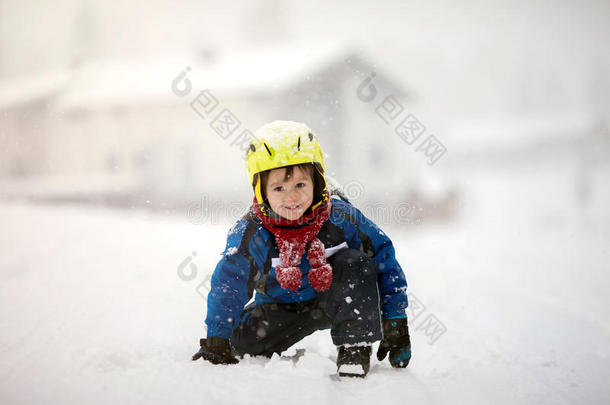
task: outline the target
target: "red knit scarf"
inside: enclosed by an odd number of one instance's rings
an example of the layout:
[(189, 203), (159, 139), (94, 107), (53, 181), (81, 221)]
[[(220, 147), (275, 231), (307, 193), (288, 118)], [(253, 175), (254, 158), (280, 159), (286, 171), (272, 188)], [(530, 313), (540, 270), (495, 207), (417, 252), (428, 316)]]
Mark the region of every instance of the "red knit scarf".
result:
[[(282, 218), (272, 218), (262, 213), (255, 197), (254, 199), (253, 209), (264, 225), (275, 237), (280, 253), (280, 265), (276, 266), (277, 279), (282, 288), (295, 291), (301, 286), (301, 272), (298, 266), (304, 253), (306, 245), (308, 248), (308, 260), (311, 266), (308, 276), (309, 282), (316, 291), (328, 290), (332, 281), (332, 267), (326, 262), (325, 249), (323, 244), (316, 236), (324, 222), (329, 218), (331, 207), (331, 199), (329, 198), (326, 203), (318, 207), (309, 214), (296, 220), (289, 220)], [(303, 225), (297, 228), (288, 228), (285, 226), (297, 226)]]

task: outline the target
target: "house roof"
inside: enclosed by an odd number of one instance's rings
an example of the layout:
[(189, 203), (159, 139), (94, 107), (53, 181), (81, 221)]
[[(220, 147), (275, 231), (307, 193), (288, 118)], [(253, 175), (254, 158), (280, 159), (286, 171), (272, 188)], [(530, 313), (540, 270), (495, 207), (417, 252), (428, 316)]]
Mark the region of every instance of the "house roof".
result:
[[(190, 70), (186, 77), (192, 82), (192, 90), (188, 97), (194, 97), (198, 91), (209, 89), (218, 96), (253, 94), (275, 94), (283, 91), (313, 75), (332, 66), (351, 64), (352, 68), (364, 72), (372, 71), (373, 66), (345, 43), (330, 42), (321, 46), (297, 44), (220, 53), (209, 52), (198, 58), (190, 54), (176, 54), (125, 60), (91, 61), (71, 71), (67, 70), (56, 75), (58, 79), (42, 82), (25, 79), (0, 85), (4, 94), (0, 101), (0, 108), (54, 94), (53, 108), (60, 111), (76, 109), (92, 109), (144, 103), (173, 102), (181, 99), (171, 91), (172, 81), (188, 66)], [(397, 90), (397, 95), (405, 94), (403, 88), (399, 83), (391, 82), (392, 88)], [(388, 80), (385, 74), (379, 80)], [(9, 93), (4, 92), (4, 88), (10, 88)]]
[(35, 103), (42, 100), (46, 100), (65, 89), (70, 77), (69, 72), (65, 70), (60, 70), (34, 74), (27, 77), (7, 80), (0, 82), (0, 110), (12, 108), (17, 108), (24, 105)]
[(319, 68), (330, 64), (340, 51), (334, 44), (309, 52), (305, 52), (296, 47), (271, 48), (263, 50), (250, 50), (211, 55), (207, 59), (196, 58), (191, 55), (173, 55), (135, 60), (115, 61), (100, 63), (91, 63), (79, 70), (67, 89), (58, 98), (56, 108), (62, 110), (87, 107), (92, 108), (133, 103), (170, 102), (181, 99), (171, 91), (172, 82), (186, 67), (190, 69), (186, 77), (191, 81), (193, 87), (188, 97), (193, 97), (201, 90), (210, 89), (214, 95), (221, 96), (236, 94), (260, 94), (277, 93)]

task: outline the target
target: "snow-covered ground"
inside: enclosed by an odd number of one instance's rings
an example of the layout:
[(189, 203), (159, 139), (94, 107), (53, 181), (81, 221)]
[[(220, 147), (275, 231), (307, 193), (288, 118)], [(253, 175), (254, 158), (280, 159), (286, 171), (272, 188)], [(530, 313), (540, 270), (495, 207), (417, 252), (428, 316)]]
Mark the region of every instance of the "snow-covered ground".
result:
[[(610, 309), (609, 302), (610, 224), (605, 187), (598, 187), (584, 209), (575, 209), (569, 181), (563, 181), (565, 172), (550, 175), (514, 172), (509, 175), (494, 173), (469, 178), (462, 184), (461, 217), (451, 224), (426, 223), (404, 229), (382, 225), (396, 245), (398, 258), (405, 269), (413, 302), (422, 305), (410, 311), (414, 357), (407, 370), (396, 370), (373, 358), (372, 371), (366, 380), (333, 381), (335, 351), (327, 331), (315, 333), (296, 346), (307, 351), (297, 364), (276, 357), (270, 360), (248, 358), (236, 366), (221, 366), (189, 361), (203, 332), (205, 283), (223, 248), (229, 223), (194, 225), (182, 217), (74, 206), (47, 206), (13, 202), (0, 204), (0, 365), (0, 402), (4, 404), (62, 403), (160, 403), (253, 404), (286, 403), (307, 404), (478, 403), (610, 404), (610, 389), (606, 381), (610, 373)], [(603, 185), (607, 178), (607, 171), (592, 182)], [(195, 268), (192, 281), (184, 279)], [(177, 268), (185, 263), (180, 278)]]

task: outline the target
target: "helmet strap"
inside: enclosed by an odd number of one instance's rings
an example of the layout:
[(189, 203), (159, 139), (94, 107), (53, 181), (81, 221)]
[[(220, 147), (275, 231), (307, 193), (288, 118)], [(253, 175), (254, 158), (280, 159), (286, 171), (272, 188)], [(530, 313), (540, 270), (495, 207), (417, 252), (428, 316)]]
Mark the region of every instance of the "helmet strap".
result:
[[(255, 196), (260, 206), (264, 205), (264, 199), (262, 195), (262, 188), (261, 184), (262, 182), (260, 177), (260, 173), (257, 173), (254, 177), (254, 188)], [(266, 212), (265, 211), (261, 206), (261, 210), (264, 214)]]

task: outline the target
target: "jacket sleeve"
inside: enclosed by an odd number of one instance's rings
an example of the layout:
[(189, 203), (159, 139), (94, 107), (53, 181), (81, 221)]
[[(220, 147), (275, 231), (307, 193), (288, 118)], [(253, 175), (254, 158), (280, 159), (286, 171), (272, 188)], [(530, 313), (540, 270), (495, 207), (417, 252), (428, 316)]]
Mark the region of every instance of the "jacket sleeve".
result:
[(253, 294), (248, 289), (248, 282), (250, 274), (250, 262), (247, 257), (248, 252), (241, 248), (243, 233), (245, 225), (239, 222), (230, 230), (225, 250), (213, 273), (211, 281), (211, 289), (208, 295), (206, 324), (208, 337), (214, 336), (228, 339), (234, 329), (238, 326), (243, 308)]
[(351, 204), (347, 203), (344, 209), (349, 214), (349, 220), (356, 226), (356, 231), (352, 233), (349, 245), (360, 249), (377, 263), (378, 275), (378, 283), (381, 302), (382, 318), (386, 319), (393, 318), (406, 318), (405, 310), (408, 306), (407, 283), (404, 272), (396, 259), (393, 244), (389, 237), (371, 220)]

